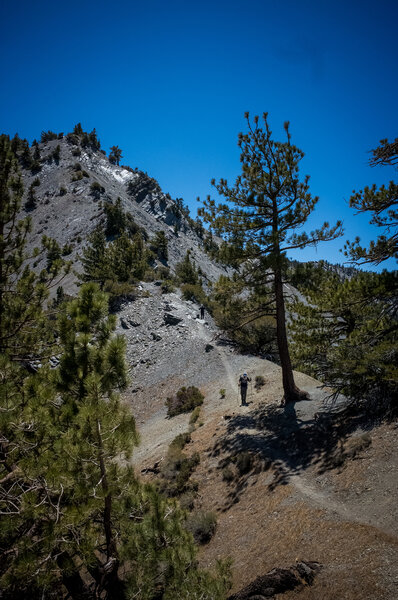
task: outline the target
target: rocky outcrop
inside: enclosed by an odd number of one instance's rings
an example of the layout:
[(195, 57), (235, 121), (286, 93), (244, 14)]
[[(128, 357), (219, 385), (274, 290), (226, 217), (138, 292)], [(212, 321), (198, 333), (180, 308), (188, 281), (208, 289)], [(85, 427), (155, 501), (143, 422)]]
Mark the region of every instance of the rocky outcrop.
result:
[[(40, 245), (43, 235), (54, 238), (62, 248), (68, 247), (67, 259), (73, 262), (73, 269), (63, 282), (65, 293), (76, 294), (76, 273), (81, 272), (80, 257), (89, 235), (98, 224), (105, 222), (104, 203), (114, 203), (120, 198), (123, 209), (131, 214), (137, 225), (145, 230), (150, 240), (158, 231), (163, 231), (168, 242), (168, 260), (158, 262), (173, 269), (177, 263), (182, 261), (188, 251), (197, 268), (201, 270), (204, 281), (216, 281), (220, 275), (229, 272), (223, 266), (214, 262), (204, 251), (203, 228), (194, 227), (195, 223), (176, 201), (161, 190), (158, 182), (142, 171), (112, 164), (102, 151), (91, 148), (79, 148), (68, 143), (65, 137), (39, 144), (41, 154), (44, 160), (38, 175), (24, 169), (22, 173), (25, 192), (24, 207), (30, 185), (36, 178), (40, 182), (36, 189), (36, 206), (28, 211), (32, 221), (32, 231), (29, 238), (28, 253)], [(58, 161), (44, 159), (51, 155), (59, 144), (60, 154)], [(38, 270), (46, 267), (45, 258), (38, 257), (36, 266)], [(21, 210), (21, 216), (25, 216), (27, 209)], [(97, 192), (93, 194), (93, 184)]]
[(163, 317), (166, 325), (170, 325), (174, 326), (177, 325), (182, 322), (182, 319), (170, 313), (165, 313)]

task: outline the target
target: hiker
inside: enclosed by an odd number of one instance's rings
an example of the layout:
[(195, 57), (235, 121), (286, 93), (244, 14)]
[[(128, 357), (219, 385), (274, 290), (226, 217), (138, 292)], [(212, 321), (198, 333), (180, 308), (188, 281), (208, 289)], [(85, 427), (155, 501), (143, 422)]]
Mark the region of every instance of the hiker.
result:
[(238, 386), (240, 387), (241, 399), (241, 405), (243, 406), (247, 406), (246, 401), (248, 382), (251, 382), (251, 378), (248, 377), (247, 373), (244, 373), (241, 377), (240, 375)]
[(204, 320), (205, 308), (202, 303), (202, 305), (200, 307), (200, 319), (203, 320)]

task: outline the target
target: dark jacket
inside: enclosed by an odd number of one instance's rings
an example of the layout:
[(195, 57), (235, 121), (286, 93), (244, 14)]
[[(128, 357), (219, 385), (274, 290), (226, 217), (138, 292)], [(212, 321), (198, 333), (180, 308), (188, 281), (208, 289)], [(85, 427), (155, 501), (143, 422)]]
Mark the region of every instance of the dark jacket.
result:
[(242, 374), (239, 379), (239, 384), (241, 388), (247, 388), (248, 384), (251, 380), (252, 379), (248, 377), (244, 377)]

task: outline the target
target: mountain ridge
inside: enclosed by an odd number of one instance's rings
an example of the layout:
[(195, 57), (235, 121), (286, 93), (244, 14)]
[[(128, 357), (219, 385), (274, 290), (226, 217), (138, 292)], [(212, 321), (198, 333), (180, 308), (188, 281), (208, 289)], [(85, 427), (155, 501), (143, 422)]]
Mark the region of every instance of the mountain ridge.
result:
[[(176, 264), (182, 260), (188, 250), (196, 266), (202, 271), (204, 279), (215, 282), (221, 274), (228, 274), (230, 269), (213, 261), (204, 250), (206, 232), (200, 224), (191, 218), (181, 199), (177, 202), (161, 190), (156, 181), (143, 172), (129, 167), (112, 164), (102, 151), (81, 149), (79, 156), (74, 156), (75, 146), (64, 138), (39, 143), (40, 153), (44, 155), (40, 171), (32, 173), (30, 169), (23, 169), (24, 196), (21, 214), (32, 218), (32, 229), (28, 242), (28, 251), (40, 245), (41, 237), (45, 235), (56, 240), (61, 247), (72, 243), (72, 248), (67, 258), (72, 261), (74, 270), (79, 273), (81, 269), (79, 258), (88, 236), (104, 219), (104, 204), (114, 204), (119, 197), (123, 210), (130, 213), (137, 224), (152, 235), (162, 230), (165, 234), (168, 244), (168, 266), (174, 269)], [(76, 278), (70, 274), (63, 284), (67, 293), (76, 293)], [(34, 208), (27, 208), (29, 191), (33, 184), (36, 199)], [(58, 160), (51, 158), (58, 145), (60, 149)], [(44, 256), (36, 265), (39, 269), (45, 266)], [(41, 182), (35, 185), (35, 180)]]

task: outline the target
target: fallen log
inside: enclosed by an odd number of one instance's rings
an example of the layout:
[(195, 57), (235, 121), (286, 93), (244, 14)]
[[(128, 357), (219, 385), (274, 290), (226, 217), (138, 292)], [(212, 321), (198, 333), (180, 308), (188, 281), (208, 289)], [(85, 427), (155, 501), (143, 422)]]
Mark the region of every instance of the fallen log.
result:
[(276, 568), (264, 575), (257, 578), (247, 586), (235, 594), (229, 596), (227, 600), (265, 600), (273, 597), (277, 594), (280, 594), (303, 586), (312, 584), (315, 576), (321, 570), (321, 564), (313, 561), (298, 561), (295, 566), (287, 568)]

